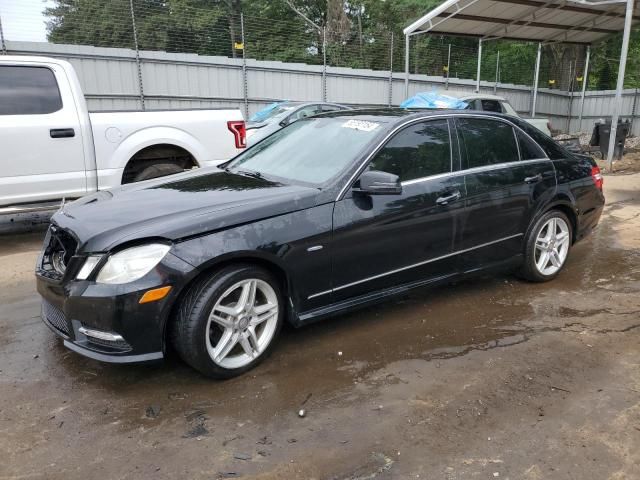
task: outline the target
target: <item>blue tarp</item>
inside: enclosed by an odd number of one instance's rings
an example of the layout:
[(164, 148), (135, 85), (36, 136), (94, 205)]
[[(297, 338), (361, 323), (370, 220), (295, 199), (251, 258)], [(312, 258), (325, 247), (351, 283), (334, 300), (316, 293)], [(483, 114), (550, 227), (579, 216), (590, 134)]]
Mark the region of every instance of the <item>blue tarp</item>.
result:
[(255, 113), (250, 119), (251, 122), (261, 122), (267, 118), (272, 111), (280, 105), (288, 102), (286, 101), (279, 101), (271, 104)]
[(444, 109), (464, 109), (469, 105), (465, 102), (453, 97), (441, 94), (434, 90), (429, 92), (420, 92), (404, 101), (400, 105), (401, 108), (421, 108)]

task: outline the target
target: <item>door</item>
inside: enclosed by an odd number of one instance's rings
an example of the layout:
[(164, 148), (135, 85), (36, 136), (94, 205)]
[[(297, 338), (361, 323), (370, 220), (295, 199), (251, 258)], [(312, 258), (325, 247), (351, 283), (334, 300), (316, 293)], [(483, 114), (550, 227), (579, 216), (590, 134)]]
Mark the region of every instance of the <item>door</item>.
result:
[(63, 197), (78, 197), (86, 193), (86, 179), (84, 157), (79, 118), (75, 104), (67, 99), (73, 98), (63, 70), (42, 66), (0, 65), (0, 138), (2, 171), (0, 175), (0, 205), (59, 199)]
[(460, 257), (462, 268), (466, 270), (475, 268), (479, 265), (503, 260), (521, 252), (522, 240), (536, 205), (542, 195), (548, 195), (555, 187), (555, 175), (552, 164), (541, 149), (523, 132), (509, 123), (496, 118), (474, 117), (463, 117), (455, 119), (461, 146), (465, 185), (467, 195), (462, 224), (462, 249), (466, 252)]
[(464, 205), (464, 177), (451, 172), (452, 168), (457, 170), (457, 151), (452, 151), (450, 123), (447, 119), (420, 122), (407, 126), (393, 137), (374, 156), (366, 169), (383, 171), (398, 175), (402, 183), (402, 194), (367, 195), (349, 191), (344, 198), (336, 203), (334, 211), (333, 270), (333, 297), (336, 301), (416, 281), (454, 273), (448, 255), (455, 250), (458, 227), (458, 215)]

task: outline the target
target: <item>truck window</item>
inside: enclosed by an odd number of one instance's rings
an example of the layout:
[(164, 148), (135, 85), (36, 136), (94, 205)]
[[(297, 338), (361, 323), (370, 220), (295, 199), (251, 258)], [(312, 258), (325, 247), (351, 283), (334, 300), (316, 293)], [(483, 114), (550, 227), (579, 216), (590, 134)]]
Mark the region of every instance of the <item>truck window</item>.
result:
[(0, 115), (23, 115), (46, 114), (52, 113), (62, 108), (62, 101), (54, 73), (47, 67), (15, 66), (0, 66)]
[(502, 113), (502, 109), (499, 101), (491, 99), (481, 99), (482, 110), (485, 111), (490, 111), (500, 113)]

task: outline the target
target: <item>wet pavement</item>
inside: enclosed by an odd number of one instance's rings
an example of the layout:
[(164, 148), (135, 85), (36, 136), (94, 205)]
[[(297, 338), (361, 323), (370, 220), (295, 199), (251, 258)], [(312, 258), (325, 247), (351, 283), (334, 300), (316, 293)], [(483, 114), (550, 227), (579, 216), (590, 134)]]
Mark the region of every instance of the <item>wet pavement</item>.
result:
[(506, 478), (511, 479), (640, 479), (640, 174), (605, 178), (608, 206), (597, 232), (573, 248), (566, 269), (554, 282), (530, 285), (508, 274), (476, 278), (435, 289), (421, 289), (389, 302), (297, 330), (286, 328), (273, 355), (248, 375), (224, 382), (208, 381), (173, 357), (157, 365), (119, 366), (101, 364), (68, 351), (41, 322), (32, 274), (43, 231), (0, 236), (0, 478), (99, 478), (424, 479)]

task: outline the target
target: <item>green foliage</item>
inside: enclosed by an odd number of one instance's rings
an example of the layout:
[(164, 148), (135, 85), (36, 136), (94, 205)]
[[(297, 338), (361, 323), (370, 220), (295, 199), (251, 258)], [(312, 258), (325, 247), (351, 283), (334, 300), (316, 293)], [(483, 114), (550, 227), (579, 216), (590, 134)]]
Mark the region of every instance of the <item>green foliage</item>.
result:
[[(240, 13), (244, 14), (246, 54), (249, 58), (322, 64), (325, 54), (329, 65), (380, 70), (388, 70), (393, 52), (393, 71), (404, 71), (404, 43), (403, 28), (439, 4), (440, 0), (134, 0), (134, 12), (139, 45), (141, 49), (228, 56), (242, 56), (241, 35)], [(49, 42), (57, 43), (134, 48), (130, 0), (54, 0), (54, 5), (46, 9)], [(477, 39), (421, 35), (411, 38), (410, 72), (431, 75), (444, 75), (448, 65), (450, 77), (475, 79), (477, 64)], [(532, 85), (537, 45), (523, 42), (491, 41), (483, 43), (481, 79), (495, 82), (498, 51), (500, 58), (498, 76), (499, 83)], [(551, 46), (544, 49), (540, 85), (547, 86), (548, 80), (555, 80), (558, 88), (580, 88), (574, 77), (579, 77), (583, 69), (584, 49), (573, 46)], [(615, 88), (621, 39), (619, 34), (593, 48), (588, 88), (606, 89)], [(640, 30), (632, 33), (625, 83), (626, 88), (640, 87)], [(452, 56), (448, 61), (449, 44)]]

